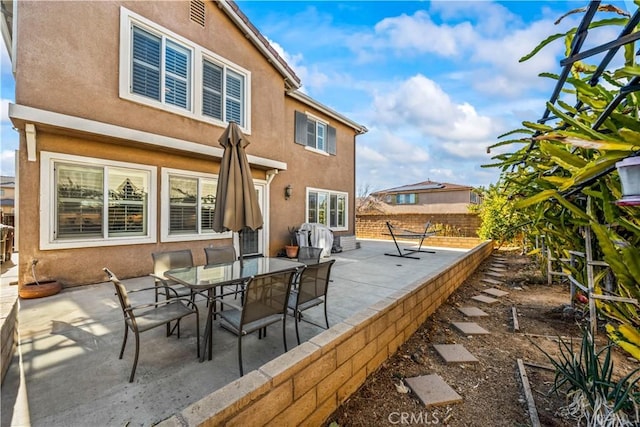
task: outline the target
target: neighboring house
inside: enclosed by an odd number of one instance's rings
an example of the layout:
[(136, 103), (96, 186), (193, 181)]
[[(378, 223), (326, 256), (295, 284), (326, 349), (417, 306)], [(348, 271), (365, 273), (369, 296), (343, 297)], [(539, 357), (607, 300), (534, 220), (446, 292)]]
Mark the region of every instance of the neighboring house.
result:
[(15, 177), (4, 176), (0, 176), (0, 209), (4, 218), (6, 216), (13, 216), (15, 209)]
[(382, 212), (391, 213), (427, 213), (440, 214), (447, 213), (451, 214), (456, 213), (460, 214), (469, 212), (469, 205), (479, 204), (482, 200), (480, 195), (474, 191), (473, 187), (447, 183), (441, 183), (428, 180), (423, 182), (392, 188), (371, 193), (371, 197), (385, 204), (375, 204), (375, 209)]
[(2, 1), (3, 35), (9, 49), (16, 82), (16, 102), (9, 106), (9, 116), (20, 133), (19, 167), (20, 281), (30, 281), (30, 261), (38, 259), (38, 274), (72, 285), (104, 281), (103, 265), (125, 278), (146, 275), (152, 271), (152, 251), (190, 248), (197, 263), (204, 263), (204, 246), (233, 238), (231, 233), (213, 233), (211, 222), (222, 149), (217, 141), (229, 121), (237, 121), (251, 142), (247, 151), (265, 223), (259, 231), (243, 233), (245, 254), (275, 256), (288, 241), (288, 227), (316, 221), (330, 226), (336, 235), (355, 233), (355, 141), (367, 129), (300, 92), (301, 81), (232, 1), (191, 1), (159, 2), (24, 2)]

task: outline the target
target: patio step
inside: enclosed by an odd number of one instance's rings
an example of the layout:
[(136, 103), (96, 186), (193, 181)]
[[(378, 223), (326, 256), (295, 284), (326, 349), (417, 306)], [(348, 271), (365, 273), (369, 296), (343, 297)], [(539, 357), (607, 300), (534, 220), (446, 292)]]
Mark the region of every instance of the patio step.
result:
[(425, 406), (428, 408), (436, 406), (442, 406), (462, 402), (462, 397), (452, 388), (437, 374), (406, 378), (405, 380), (407, 384)]
[(484, 278), (480, 279), (481, 282), (485, 282), (494, 285), (504, 285), (504, 282), (491, 278)]
[(464, 307), (459, 307), (458, 310), (468, 317), (481, 317), (488, 316), (488, 313), (487, 313), (476, 307), (472, 306), (468, 306)]
[(490, 295), (494, 297), (501, 297), (507, 295), (508, 295), (509, 292), (503, 291), (499, 289), (495, 288), (490, 288), (488, 289), (483, 289), (482, 292), (483, 292)]
[(479, 335), (490, 334), (490, 332), (474, 322), (452, 322), (451, 324), (462, 333), (466, 335)]
[(439, 355), (443, 358), (446, 363), (477, 363), (480, 361), (461, 344), (435, 344), (434, 348)]

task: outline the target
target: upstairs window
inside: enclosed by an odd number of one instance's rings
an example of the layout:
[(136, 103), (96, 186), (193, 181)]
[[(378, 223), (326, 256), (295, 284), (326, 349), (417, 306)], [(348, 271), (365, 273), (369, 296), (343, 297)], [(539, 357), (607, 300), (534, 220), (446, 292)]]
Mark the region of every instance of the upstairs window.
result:
[(416, 194), (414, 193), (407, 193), (403, 194), (397, 194), (396, 197), (396, 204), (399, 205), (416, 204)]
[(203, 60), (203, 94), (202, 92), (203, 103), (202, 114), (224, 122), (229, 122), (234, 121), (244, 128), (245, 80), (244, 76), (229, 69), (221, 64), (217, 64), (211, 61)]
[(325, 122), (301, 112), (295, 111), (295, 142), (313, 149), (335, 155), (336, 153), (336, 129)]
[(132, 74), (131, 89), (132, 93), (141, 95), (163, 103), (186, 109), (191, 109), (190, 87), (191, 83), (191, 51), (166, 37), (153, 34), (133, 24), (132, 33)]
[(250, 95), (251, 73), (239, 66), (191, 41), (160, 26), (149, 20), (122, 7), (121, 11), (120, 58), (120, 68), (119, 93), (121, 98), (219, 126), (226, 126), (228, 122), (234, 121), (246, 132), (251, 133)]

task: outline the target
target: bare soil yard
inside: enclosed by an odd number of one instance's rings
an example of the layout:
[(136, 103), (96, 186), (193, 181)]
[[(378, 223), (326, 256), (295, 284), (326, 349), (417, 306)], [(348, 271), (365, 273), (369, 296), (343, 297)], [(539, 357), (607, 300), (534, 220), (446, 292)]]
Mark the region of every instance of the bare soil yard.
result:
[[(563, 419), (557, 414), (558, 409), (566, 404), (564, 396), (548, 393), (553, 383), (554, 372), (531, 365), (551, 366), (549, 361), (534, 343), (553, 355), (559, 353), (558, 337), (573, 337), (578, 349), (581, 341), (582, 310), (569, 310), (569, 286), (565, 284), (548, 285), (537, 263), (528, 257), (512, 251), (498, 251), (441, 306), (396, 353), (379, 368), (329, 419), (326, 425), (353, 426), (383, 426), (417, 424), (470, 427), (475, 426), (526, 426), (531, 424), (516, 359), (524, 360), (539, 419), (543, 426), (573, 426), (576, 422)], [(436, 373), (464, 399), (461, 403), (427, 409), (412, 392), (402, 393), (397, 388), (403, 379)], [(478, 359), (478, 363), (446, 364), (434, 348), (433, 344), (461, 344)], [(481, 281), (494, 263), (494, 257), (505, 257), (506, 271), (501, 279), (504, 285), (492, 285)], [(616, 347), (612, 352), (616, 372), (627, 372), (639, 365)], [(475, 322), (489, 331), (489, 335), (462, 335), (450, 322)], [(491, 287), (509, 292), (490, 305), (475, 301), (470, 298)], [(486, 312), (490, 316), (466, 318), (458, 309), (464, 306), (475, 306)], [(606, 335), (602, 331), (596, 336), (599, 347), (607, 343)], [(519, 331), (514, 331), (512, 307), (516, 308)]]

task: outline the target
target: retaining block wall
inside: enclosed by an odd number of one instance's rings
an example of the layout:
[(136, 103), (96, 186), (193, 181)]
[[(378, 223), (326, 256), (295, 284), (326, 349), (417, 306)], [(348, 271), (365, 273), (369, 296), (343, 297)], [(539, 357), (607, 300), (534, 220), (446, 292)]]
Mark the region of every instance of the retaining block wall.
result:
[(1, 381), (3, 381), (6, 373), (11, 363), (18, 341), (18, 286), (3, 286), (0, 296), (0, 342), (1, 354), (0, 358), (1, 374)]
[(466, 214), (376, 214), (358, 213), (356, 216), (356, 234), (357, 238), (374, 238), (372, 239), (391, 238), (383, 235), (388, 232), (385, 221), (389, 221), (394, 225), (401, 228), (418, 231), (424, 230), (425, 225), (429, 220), (433, 224), (447, 226), (459, 231), (461, 237), (478, 237), (477, 231), (481, 224), (481, 220), (477, 214), (470, 213)]
[(414, 282), (367, 309), (363, 310), (268, 363), (209, 395), (159, 424), (159, 426), (243, 426), (256, 424), (280, 426), (285, 425), (320, 425), (354, 392), (362, 385), (367, 377), (378, 369), (418, 328), (479, 266), (493, 251), (493, 242), (485, 242), (469, 252), (465, 257), (452, 266), (438, 273), (426, 282)]

